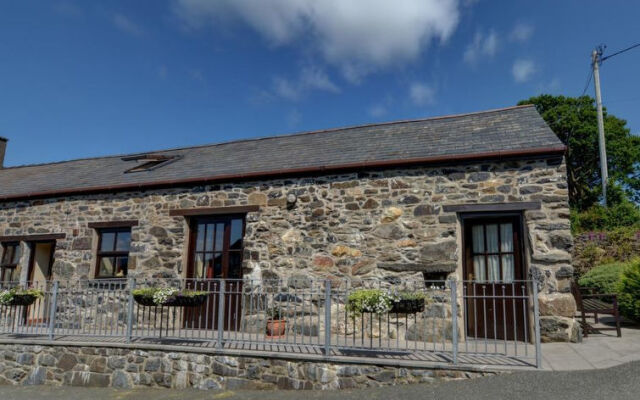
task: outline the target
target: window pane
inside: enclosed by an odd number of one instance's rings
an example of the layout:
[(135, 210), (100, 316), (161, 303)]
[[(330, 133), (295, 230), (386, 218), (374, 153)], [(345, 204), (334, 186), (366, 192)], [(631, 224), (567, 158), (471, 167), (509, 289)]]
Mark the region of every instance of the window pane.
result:
[(476, 225), (472, 227), (473, 247), (473, 253), (484, 253), (484, 229), (483, 225)]
[(497, 255), (491, 255), (493, 256), (488, 256), (488, 272), (489, 276), (488, 278), (489, 282), (495, 282), (500, 281), (501, 277), (500, 276), (500, 263), (499, 256)]
[(204, 258), (203, 254), (196, 254), (195, 259), (194, 268), (195, 266), (194, 276), (192, 277), (197, 278), (204, 278)]
[(213, 277), (213, 268), (214, 270), (213, 261), (213, 253), (206, 253), (204, 256), (204, 261), (205, 269), (203, 277), (207, 279), (212, 279)]
[(196, 230), (197, 228), (197, 232), (196, 247), (195, 246), (196, 251), (204, 251), (205, 234), (206, 226), (205, 224), (198, 224)]
[(125, 277), (127, 276), (128, 266), (128, 257), (119, 257), (118, 259), (117, 257), (117, 261), (116, 268), (117, 266), (116, 273), (116, 277)]
[(502, 280), (507, 283), (511, 283), (514, 278), (514, 257), (512, 254), (502, 255)]
[(240, 250), (242, 249), (243, 229), (243, 219), (233, 219), (231, 223), (230, 245), (230, 249)]
[(115, 237), (115, 232), (103, 232), (101, 236), (101, 246), (100, 250), (103, 251), (113, 251), (114, 247)]
[(128, 252), (130, 248), (131, 233), (129, 232), (118, 232), (117, 237), (116, 251), (124, 251)]
[(12, 258), (12, 253), (13, 251), (12, 246), (6, 245), (4, 246), (3, 247), (3, 255), (1, 264), (4, 265), (9, 263), (9, 259)]
[(15, 275), (13, 271), (13, 268), (3, 268), (1, 272), (0, 270), (0, 273), (2, 273), (2, 281), (5, 282), (11, 282), (16, 280), (18, 280), (13, 278), (13, 275)]
[(19, 263), (21, 253), (21, 249), (19, 244), (8, 244), (4, 246), (2, 261), (1, 265), (15, 265)]
[(485, 256), (476, 256), (473, 258), (474, 270), (474, 277), (475, 281), (479, 282), (483, 282), (486, 280), (485, 267)]
[(215, 229), (215, 225), (213, 224), (207, 224), (206, 241), (205, 246), (205, 250), (208, 251), (213, 251), (213, 244)]
[(491, 253), (495, 253), (499, 252), (498, 243), (498, 224), (490, 224), (486, 226), (487, 252)]
[(501, 252), (513, 252), (513, 229), (511, 223), (505, 223), (500, 225), (501, 247)]
[(229, 263), (228, 278), (233, 279), (238, 279), (242, 277), (242, 252), (238, 251), (229, 252)]
[(222, 261), (223, 256), (222, 253), (216, 253), (214, 257), (213, 272), (213, 278), (223, 278)]
[(113, 276), (114, 273), (114, 269), (115, 259), (110, 257), (106, 257), (100, 259), (99, 277), (109, 277)]
[(18, 243), (17, 245), (13, 245), (13, 257), (12, 264), (16, 265), (19, 264), (20, 259), (21, 255), (21, 247)]
[(224, 242), (225, 226), (223, 223), (218, 223), (216, 226), (216, 234), (215, 247), (215, 251), (222, 251), (223, 249)]

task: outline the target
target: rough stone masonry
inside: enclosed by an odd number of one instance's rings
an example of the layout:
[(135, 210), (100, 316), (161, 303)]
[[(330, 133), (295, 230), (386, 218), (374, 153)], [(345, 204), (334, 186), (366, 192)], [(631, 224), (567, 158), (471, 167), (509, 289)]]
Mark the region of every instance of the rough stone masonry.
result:
[[(243, 269), (245, 278), (294, 280), (299, 284), (313, 277), (334, 280), (349, 278), (355, 283), (363, 279), (374, 278), (389, 281), (397, 278), (422, 279), (426, 276), (462, 277), (461, 225), (457, 213), (443, 211), (443, 205), (537, 201), (541, 203), (540, 209), (523, 212), (526, 229), (525, 256), (528, 273), (541, 284), (540, 305), (543, 340), (578, 340), (578, 326), (574, 320), (575, 304), (570, 293), (572, 237), (570, 233), (566, 168), (563, 159), (557, 157), (531, 160), (471, 163), (455, 166), (375, 170), (322, 176), (264, 180), (231, 184), (70, 196), (0, 203), (0, 235), (21, 235), (47, 233), (66, 233), (66, 238), (57, 241), (53, 278), (63, 280), (89, 279), (94, 276), (97, 235), (86, 223), (96, 221), (139, 220), (132, 230), (129, 275), (139, 277), (170, 278), (184, 276), (187, 256), (188, 225), (184, 217), (169, 216), (169, 210), (203, 207), (258, 205), (260, 211), (248, 213), (244, 247)], [(23, 251), (24, 263), (28, 252)]]
[(20, 345), (0, 345), (0, 385), (38, 385), (128, 388), (143, 388), (147, 387), (180, 389), (193, 388), (205, 390), (214, 389), (238, 390), (243, 389), (272, 389), (313, 390), (347, 389), (384, 386), (408, 383), (427, 383), (453, 379), (466, 379), (495, 374), (491, 372), (474, 372), (459, 370), (436, 370), (368, 365), (294, 361), (260, 358), (227, 356), (121, 348)]

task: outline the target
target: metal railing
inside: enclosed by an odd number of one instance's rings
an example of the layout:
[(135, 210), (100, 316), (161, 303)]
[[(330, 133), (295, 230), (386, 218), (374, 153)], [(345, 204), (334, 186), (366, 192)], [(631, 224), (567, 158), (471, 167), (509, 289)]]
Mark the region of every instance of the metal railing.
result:
[[(155, 342), (217, 348), (322, 355), (326, 357), (379, 357), (451, 363), (541, 365), (537, 286), (531, 281), (502, 282), (381, 280), (201, 280), (179, 279), (149, 280), (129, 278), (117, 280), (61, 281), (0, 284), (0, 291), (16, 286), (42, 289), (43, 296), (30, 305), (0, 305), (0, 335), (22, 335), (45, 336), (50, 340), (75, 337), (92, 337), (94, 341)], [(132, 293), (134, 288), (171, 287), (183, 290), (196, 290), (206, 293), (206, 301), (195, 307), (183, 307), (138, 304)], [(375, 312), (353, 310), (349, 300), (361, 290), (376, 290), (397, 302), (401, 294), (408, 293), (419, 300), (420, 308), (415, 310), (382, 309)], [(279, 315), (284, 322), (269, 331), (269, 312)]]

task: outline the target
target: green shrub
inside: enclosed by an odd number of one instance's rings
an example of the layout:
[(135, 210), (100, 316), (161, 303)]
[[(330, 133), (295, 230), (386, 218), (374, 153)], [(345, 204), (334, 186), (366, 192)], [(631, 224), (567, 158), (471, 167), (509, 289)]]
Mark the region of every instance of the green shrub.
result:
[(579, 279), (579, 285), (583, 287), (595, 288), (598, 293), (618, 293), (618, 287), (623, 271), (630, 265), (627, 263), (611, 263), (597, 266), (589, 271)]
[(402, 291), (394, 295), (394, 297), (398, 300), (425, 300), (427, 296), (424, 292), (420, 291)]
[(280, 320), (284, 319), (285, 315), (281, 308), (276, 306), (273, 307), (269, 308), (268, 308), (265, 313), (269, 320)]
[(640, 321), (640, 260), (637, 259), (633, 261), (624, 263), (613, 263), (600, 265), (592, 269), (579, 280), (579, 285), (585, 287), (595, 288), (598, 293), (617, 293), (619, 306), (622, 315), (633, 320)]
[(619, 296), (619, 306), (622, 314), (631, 319), (638, 321), (640, 321), (640, 260), (630, 265), (623, 271), (621, 279), (618, 286)]
[(622, 227), (635, 228), (640, 228), (640, 207), (633, 203), (628, 201), (622, 201), (609, 207), (604, 207), (600, 205), (595, 205), (585, 211), (581, 212), (572, 211), (570, 216), (572, 229), (575, 233), (579, 233), (591, 231), (607, 231)]

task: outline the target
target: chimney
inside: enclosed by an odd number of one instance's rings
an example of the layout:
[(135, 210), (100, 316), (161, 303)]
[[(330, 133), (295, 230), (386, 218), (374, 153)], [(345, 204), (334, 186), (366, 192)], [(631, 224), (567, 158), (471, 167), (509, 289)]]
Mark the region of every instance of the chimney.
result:
[(0, 168), (1, 170), (4, 166), (4, 158), (8, 139), (1, 136), (0, 137)]

